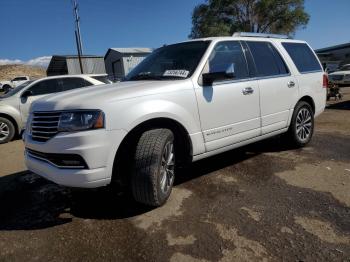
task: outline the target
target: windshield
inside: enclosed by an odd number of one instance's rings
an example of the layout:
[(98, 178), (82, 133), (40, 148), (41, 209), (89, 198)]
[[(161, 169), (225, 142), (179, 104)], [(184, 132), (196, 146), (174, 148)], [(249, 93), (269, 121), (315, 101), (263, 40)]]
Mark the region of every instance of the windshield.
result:
[(20, 85), (15, 88), (10, 90), (10, 91), (5, 94), (1, 96), (0, 97), (1, 98), (7, 98), (12, 96), (16, 94), (26, 87), (27, 86), (33, 82), (33, 79), (32, 81), (28, 81)]
[(127, 75), (123, 81), (150, 80), (179, 79), (184, 79), (190, 77), (196, 69), (210, 42), (208, 41), (192, 41), (194, 42), (189, 42), (165, 46), (156, 50), (145, 59), (134, 69)]

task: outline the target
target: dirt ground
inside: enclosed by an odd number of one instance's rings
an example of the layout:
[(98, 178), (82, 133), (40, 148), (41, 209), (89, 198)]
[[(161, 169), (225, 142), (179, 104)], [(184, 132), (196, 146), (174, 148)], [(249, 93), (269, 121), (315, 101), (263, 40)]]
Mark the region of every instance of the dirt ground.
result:
[(16, 141), (0, 146), (0, 261), (94, 261), (98, 260), (131, 261), (350, 261), (350, 88), (343, 88), (345, 95), (342, 101), (331, 101), (325, 112), (316, 120), (316, 130), (312, 141), (306, 148), (294, 150), (287, 148), (278, 137), (194, 163), (177, 176), (176, 185), (167, 204), (159, 209), (150, 209), (136, 203), (127, 195), (120, 195), (108, 190), (97, 190), (80, 193), (79, 197), (73, 196), (71, 190), (58, 186), (26, 171), (23, 161), (23, 145), (21, 141)]

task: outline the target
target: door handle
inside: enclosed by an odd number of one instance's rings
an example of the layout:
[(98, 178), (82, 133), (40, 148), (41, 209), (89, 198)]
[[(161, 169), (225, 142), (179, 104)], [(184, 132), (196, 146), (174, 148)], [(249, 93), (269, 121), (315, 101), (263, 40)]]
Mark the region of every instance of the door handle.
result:
[(295, 82), (293, 81), (289, 81), (287, 84), (288, 88), (292, 88), (295, 87)]
[(247, 87), (242, 90), (243, 95), (249, 95), (254, 93), (254, 89), (250, 87)]

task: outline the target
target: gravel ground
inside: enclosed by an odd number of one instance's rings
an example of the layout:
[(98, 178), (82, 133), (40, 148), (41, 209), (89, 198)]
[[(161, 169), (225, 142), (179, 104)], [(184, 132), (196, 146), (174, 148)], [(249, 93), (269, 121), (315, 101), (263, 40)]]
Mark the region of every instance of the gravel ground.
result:
[(278, 137), (235, 150), (195, 163), (178, 175), (175, 187), (167, 204), (159, 209), (150, 209), (136, 203), (127, 195), (120, 195), (107, 189), (82, 192), (76, 197), (70, 190), (51, 183), (27, 171), (23, 163), (23, 146), (21, 141), (15, 141), (0, 147), (0, 261), (83, 261), (109, 260), (118, 261), (326, 261), (350, 261), (350, 89), (344, 88), (345, 98), (341, 101), (332, 101), (326, 111), (316, 120), (316, 130), (312, 142), (303, 149), (293, 150), (286, 147)]

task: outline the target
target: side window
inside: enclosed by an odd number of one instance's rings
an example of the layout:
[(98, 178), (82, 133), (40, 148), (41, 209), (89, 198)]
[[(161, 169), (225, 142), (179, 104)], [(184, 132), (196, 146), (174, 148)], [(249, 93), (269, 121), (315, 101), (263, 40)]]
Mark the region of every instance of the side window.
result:
[(36, 96), (48, 94), (59, 92), (61, 91), (61, 89), (57, 81), (57, 79), (52, 79), (48, 80), (44, 80), (36, 84), (28, 89), (28, 90), (32, 92), (33, 96)]
[(223, 42), (219, 42), (214, 48), (210, 56), (206, 66), (206, 73), (210, 73), (225, 72), (229, 71), (234, 73), (234, 79), (241, 79), (248, 78), (249, 76), (247, 65), (244, 54), (242, 50), (241, 44), (237, 41), (227, 41)]
[(252, 54), (256, 67), (257, 72), (257, 76), (263, 77), (270, 76), (276, 76), (290, 73), (284, 61), (279, 53), (271, 43), (265, 42), (256, 42), (246, 41), (247, 44)]
[(93, 85), (82, 78), (61, 78), (63, 79), (59, 79), (62, 89), (62, 91), (66, 91), (70, 90), (87, 86), (91, 85)]
[(307, 44), (303, 43), (290, 43), (284, 42), (286, 43), (282, 43), (283, 46), (286, 50), (292, 59), (297, 68), (300, 73), (304, 73), (314, 71), (321, 71), (322, 69), (314, 53), (310, 49)]

